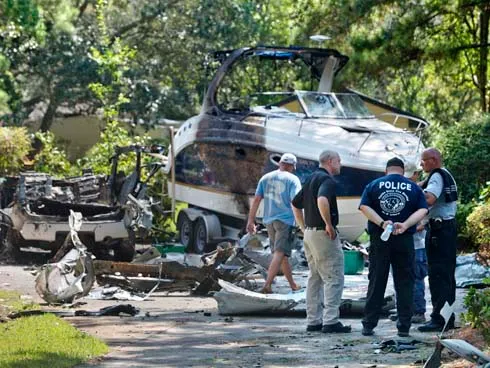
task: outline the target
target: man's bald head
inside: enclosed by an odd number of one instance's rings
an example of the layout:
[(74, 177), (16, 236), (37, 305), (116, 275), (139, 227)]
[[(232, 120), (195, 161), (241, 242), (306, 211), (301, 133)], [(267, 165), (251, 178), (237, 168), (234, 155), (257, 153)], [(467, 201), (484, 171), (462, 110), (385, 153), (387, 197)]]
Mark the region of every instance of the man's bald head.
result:
[(430, 172), (434, 169), (443, 167), (442, 166), (442, 157), (440, 151), (435, 148), (431, 147), (423, 151), (421, 158), (421, 165), (425, 173), (426, 172)]

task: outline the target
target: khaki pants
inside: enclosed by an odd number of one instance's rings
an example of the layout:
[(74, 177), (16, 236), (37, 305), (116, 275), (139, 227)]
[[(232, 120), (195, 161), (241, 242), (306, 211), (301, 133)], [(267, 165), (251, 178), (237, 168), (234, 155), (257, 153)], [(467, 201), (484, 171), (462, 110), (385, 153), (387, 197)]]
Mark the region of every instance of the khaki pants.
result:
[[(308, 325), (318, 325), (316, 324), (331, 325), (337, 323), (339, 316), (339, 311), (344, 283), (344, 256), (338, 234), (335, 240), (331, 240), (324, 230), (310, 230), (306, 229), (304, 235), (304, 246), (309, 268), (309, 275), (307, 283), (306, 297), (307, 321)], [(324, 307), (322, 307), (322, 298), (323, 302)]]

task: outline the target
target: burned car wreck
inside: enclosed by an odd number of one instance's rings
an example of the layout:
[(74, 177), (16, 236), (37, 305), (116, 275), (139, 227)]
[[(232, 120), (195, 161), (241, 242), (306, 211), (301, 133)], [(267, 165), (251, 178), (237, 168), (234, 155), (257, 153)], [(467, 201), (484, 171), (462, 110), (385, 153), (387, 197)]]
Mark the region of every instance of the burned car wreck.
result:
[[(21, 260), (21, 248), (33, 247), (51, 251), (53, 255), (61, 246), (70, 230), (68, 220), (71, 211), (82, 213), (83, 223), (79, 233), (80, 239), (97, 258), (121, 261), (131, 261), (134, 257), (136, 235), (144, 236), (152, 226), (151, 198), (146, 195), (146, 182), (141, 181), (142, 153), (149, 152), (151, 148), (135, 145), (126, 147), (116, 147), (116, 152), (112, 159), (112, 170), (110, 176), (98, 175), (88, 172), (81, 176), (62, 179), (56, 179), (47, 174), (34, 172), (24, 172), (16, 177), (10, 177), (3, 183), (0, 191), (2, 207), (0, 211), (2, 218), (0, 231), (2, 251), (9, 249), (13, 257)], [(136, 153), (136, 160), (133, 171), (127, 175), (117, 169), (120, 156), (131, 152)], [(156, 163), (147, 180), (160, 168)]]

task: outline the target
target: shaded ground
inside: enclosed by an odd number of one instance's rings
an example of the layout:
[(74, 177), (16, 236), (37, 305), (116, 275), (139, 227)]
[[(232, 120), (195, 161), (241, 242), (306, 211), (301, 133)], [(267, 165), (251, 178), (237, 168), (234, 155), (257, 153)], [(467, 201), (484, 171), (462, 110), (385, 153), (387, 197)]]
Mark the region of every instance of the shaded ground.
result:
[[(183, 293), (168, 295), (160, 293), (143, 302), (129, 302), (141, 309), (142, 315), (135, 317), (79, 317), (66, 319), (80, 329), (100, 338), (107, 342), (111, 350), (108, 355), (77, 368), (98, 367), (222, 367), (226, 366), (243, 367), (385, 367), (422, 366), (424, 360), (432, 353), (435, 335), (419, 333), (412, 327), (410, 340), (415, 339), (422, 341), (417, 350), (398, 353), (386, 353), (377, 351), (376, 343), (386, 339), (397, 339), (395, 323), (387, 319), (381, 320), (374, 337), (362, 337), (360, 318), (343, 319), (343, 323), (352, 324), (353, 333), (335, 335), (305, 332), (305, 319), (296, 317), (225, 317), (217, 315), (217, 304), (213, 298), (195, 298)], [(31, 295), (34, 301), (42, 302), (34, 290), (34, 276), (19, 266), (0, 266), (0, 288), (16, 290), (25, 295)], [(105, 306), (128, 302), (85, 300), (86, 304), (79, 308), (88, 310), (96, 310)], [(458, 301), (462, 300), (464, 290), (458, 289)]]

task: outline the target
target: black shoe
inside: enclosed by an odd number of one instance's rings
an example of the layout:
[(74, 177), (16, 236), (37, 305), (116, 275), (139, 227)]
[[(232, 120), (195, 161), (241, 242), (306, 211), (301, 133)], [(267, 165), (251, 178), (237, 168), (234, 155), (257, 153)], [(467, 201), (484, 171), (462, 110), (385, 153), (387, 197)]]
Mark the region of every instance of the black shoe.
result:
[[(444, 326), (445, 325), (436, 322), (432, 320), (430, 320), (430, 321), (418, 327), (418, 331), (423, 332), (441, 332)], [(454, 328), (454, 325), (451, 327)], [(448, 325), (448, 329), (450, 328)]]
[(337, 324), (329, 325), (324, 325), (322, 328), (322, 332), (325, 333), (350, 333), (351, 331), (351, 326), (345, 326), (340, 322), (335, 323)]
[(398, 336), (401, 337), (409, 337), (409, 332), (407, 331), (400, 331), (399, 329), (398, 334)]
[(307, 325), (306, 331), (309, 332), (319, 331), (322, 330), (322, 324), (317, 324), (315, 325)]
[(371, 328), (363, 327), (361, 334), (364, 336), (370, 336), (374, 335), (374, 330)]
[(398, 319), (398, 315), (396, 314), (391, 314), (389, 317), (390, 320), (393, 321), (397, 321)]

